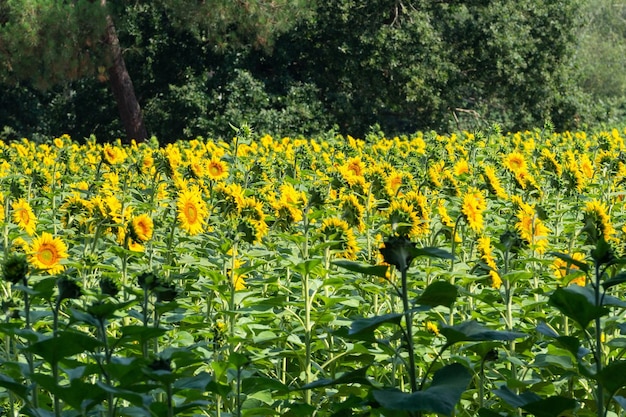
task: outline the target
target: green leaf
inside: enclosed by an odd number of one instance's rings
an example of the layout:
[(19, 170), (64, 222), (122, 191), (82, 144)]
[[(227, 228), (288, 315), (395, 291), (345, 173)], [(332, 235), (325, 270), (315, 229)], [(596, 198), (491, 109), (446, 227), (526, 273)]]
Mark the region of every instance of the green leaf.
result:
[(430, 412), (445, 415), (451, 415), (456, 405), (460, 400), (462, 395), (465, 391), (472, 377), (466, 368), (462, 365), (457, 363), (453, 363), (442, 368), (434, 374), (432, 384), (425, 390), (412, 393), (406, 393), (398, 391), (384, 390), (377, 390), (373, 391), (373, 395), (376, 401), (383, 407), (387, 409), (411, 412)]
[(47, 338), (32, 344), (24, 349), (24, 350), (40, 356), (49, 363), (57, 363), (61, 360), (86, 351), (93, 352), (102, 345), (101, 341), (85, 334), (71, 331), (58, 332), (57, 336)]
[(608, 391), (611, 396), (617, 392), (620, 388), (626, 387), (626, 360), (621, 360), (617, 361), (613, 361), (603, 368), (597, 376), (597, 378), (601, 385)]
[(242, 384), (242, 392), (248, 394), (256, 392), (264, 391), (269, 390), (273, 392), (284, 393), (288, 393), (290, 390), (288, 386), (282, 383), (276, 379), (264, 377), (256, 376), (258, 377), (251, 377), (243, 379)]
[(552, 255), (564, 261), (568, 264), (578, 267), (582, 271), (586, 273), (590, 272), (590, 266), (584, 261), (575, 259), (569, 255), (564, 253), (556, 252), (549, 252), (548, 255)]
[(492, 341), (496, 340), (505, 341), (509, 341), (528, 336), (524, 333), (511, 331), (499, 331), (490, 329), (482, 325), (475, 321), (471, 320), (472, 321), (466, 321), (454, 326), (442, 326), (440, 330), (441, 334), (446, 337), (448, 345), (465, 341)]
[(363, 274), (385, 278), (390, 266), (385, 265), (371, 265), (348, 260), (339, 259), (332, 262), (335, 265), (353, 272), (363, 273)]
[(333, 386), (341, 384), (345, 384), (358, 383), (363, 385), (367, 385), (371, 386), (372, 382), (367, 378), (366, 374), (369, 367), (368, 366), (351, 371), (347, 372), (335, 379), (328, 379), (326, 378), (317, 380), (311, 383), (305, 385), (299, 388), (299, 390), (304, 390), (323, 387)]
[(615, 276), (601, 283), (602, 287), (606, 290), (612, 287), (620, 284), (626, 282), (626, 271), (622, 271)]
[(549, 304), (558, 309), (564, 315), (572, 319), (581, 326), (581, 328), (586, 329), (590, 322), (597, 318), (601, 317), (610, 311), (606, 308), (601, 306), (597, 306), (589, 300), (588, 296), (575, 287), (582, 288), (577, 286), (563, 288), (557, 288), (549, 298)]
[(458, 294), (458, 290), (456, 286), (446, 281), (437, 281), (430, 284), (424, 291), (415, 301), (416, 304), (432, 307), (441, 306), (451, 307), (456, 300)]
[(185, 377), (177, 379), (174, 383), (173, 386), (175, 390), (183, 390), (187, 389), (196, 390), (201, 392), (205, 392), (207, 385), (214, 379), (208, 372), (202, 371), (196, 375), (189, 377)]
[(303, 262), (297, 264), (293, 266), (293, 270), (303, 275), (309, 275), (318, 267), (322, 264), (322, 260), (318, 258), (310, 259)]
[(372, 341), (370, 340), (375, 340), (373, 336), (375, 330), (380, 326), (384, 324), (392, 324), (399, 325), (404, 314), (398, 313), (391, 313), (380, 316), (376, 316), (369, 318), (358, 319), (352, 322), (347, 336), (361, 340)]
[(527, 391), (519, 395), (510, 390), (507, 386), (502, 386), (501, 388), (494, 390), (494, 394), (503, 399), (506, 403), (515, 408), (520, 408), (538, 417), (560, 417), (564, 411), (576, 408), (577, 404), (574, 399), (558, 396), (550, 397), (543, 399), (533, 392)]
[(576, 409), (577, 403), (575, 399), (559, 396), (553, 396), (535, 402), (529, 403), (521, 407), (524, 410), (538, 417), (560, 417), (564, 411)]
[(12, 392), (23, 399), (28, 399), (28, 395), (29, 389), (23, 384), (18, 382), (12, 378), (4, 375), (0, 374), (0, 386), (7, 390)]
[(436, 247), (424, 247), (422, 248), (411, 248), (411, 252), (414, 257), (423, 256), (434, 258), (446, 259), (451, 260), (455, 258), (452, 253), (443, 249)]

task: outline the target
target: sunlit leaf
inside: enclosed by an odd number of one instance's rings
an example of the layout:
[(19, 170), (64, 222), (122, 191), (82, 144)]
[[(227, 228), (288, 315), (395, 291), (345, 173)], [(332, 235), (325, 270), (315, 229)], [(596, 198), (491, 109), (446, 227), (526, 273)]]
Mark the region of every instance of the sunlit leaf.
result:
[(436, 281), (431, 283), (415, 301), (416, 304), (432, 307), (441, 306), (451, 307), (456, 300), (458, 294), (458, 290), (456, 286), (446, 281)]

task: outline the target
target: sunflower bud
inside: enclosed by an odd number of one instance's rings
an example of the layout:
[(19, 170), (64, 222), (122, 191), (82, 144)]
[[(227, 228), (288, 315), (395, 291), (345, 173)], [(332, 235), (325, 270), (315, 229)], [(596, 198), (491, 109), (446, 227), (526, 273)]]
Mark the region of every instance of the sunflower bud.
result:
[(120, 291), (118, 283), (113, 280), (112, 278), (108, 277), (103, 277), (100, 281), (100, 287), (102, 294), (112, 296), (110, 297), (115, 297), (119, 292)]
[(2, 268), (3, 277), (5, 281), (15, 284), (21, 283), (25, 284), (27, 279), (28, 269), (29, 269), (27, 260), (26, 255), (19, 253), (15, 253), (8, 256), (3, 263)]
[(61, 276), (57, 281), (57, 286), (59, 291), (58, 300), (59, 302), (65, 299), (78, 299), (82, 294), (82, 290), (76, 281), (66, 276)]
[(384, 247), (380, 248), (380, 252), (383, 256), (385, 262), (389, 264), (397, 267), (400, 272), (403, 272), (409, 269), (411, 263), (414, 258), (415, 242), (411, 242), (405, 235), (401, 237), (392, 237), (384, 242)]
[(138, 275), (138, 283), (144, 291), (153, 290), (159, 286), (159, 280), (157, 276), (154, 272), (150, 271), (146, 271)]

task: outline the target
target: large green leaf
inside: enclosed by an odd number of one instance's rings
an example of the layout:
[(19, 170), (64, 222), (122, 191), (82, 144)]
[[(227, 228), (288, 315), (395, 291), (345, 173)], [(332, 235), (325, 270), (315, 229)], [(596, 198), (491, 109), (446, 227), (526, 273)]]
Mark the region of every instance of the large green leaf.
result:
[(572, 286), (565, 288), (559, 288), (553, 292), (549, 299), (549, 304), (557, 308), (564, 315), (572, 319), (584, 329), (588, 326), (591, 321), (603, 316), (609, 312), (607, 308), (595, 305), (595, 302), (590, 301), (589, 296), (574, 287), (583, 288), (576, 286)]
[(392, 324), (399, 325), (404, 314), (398, 313), (390, 313), (380, 316), (375, 316), (370, 318), (366, 318), (354, 320), (351, 324), (348, 334), (349, 337), (361, 340), (370, 341), (375, 340), (374, 335), (374, 331), (383, 324)]
[(299, 388), (301, 390), (317, 388), (324, 387), (333, 386), (341, 384), (346, 384), (357, 383), (365, 385), (372, 385), (372, 382), (368, 379), (366, 374), (369, 367), (364, 367), (351, 371), (347, 372), (335, 379), (328, 379), (326, 378), (317, 380), (311, 383), (305, 385)]
[(482, 325), (475, 321), (471, 320), (472, 321), (466, 321), (454, 326), (442, 326), (440, 330), (441, 334), (446, 337), (448, 345), (465, 341), (493, 341), (497, 340), (502, 341), (509, 341), (521, 338), (526, 337), (525, 333), (510, 331), (499, 331), (490, 329)]
[(472, 377), (468, 370), (461, 364), (455, 363), (443, 367), (434, 374), (432, 384), (425, 390), (412, 393), (406, 393), (398, 391), (386, 390), (377, 390), (373, 392), (375, 400), (383, 407), (387, 409), (411, 412), (428, 412), (437, 413), (443, 415), (452, 415), (456, 405), (465, 391)]
[(458, 294), (458, 290), (456, 286), (446, 281), (435, 281), (429, 285), (419, 297), (415, 301), (416, 304), (432, 307), (441, 306), (451, 307), (456, 300)]
[(622, 283), (626, 282), (626, 271), (621, 271), (615, 276), (601, 283), (602, 286), (605, 290)]
[(518, 395), (505, 386), (493, 391), (497, 396), (503, 399), (506, 403), (515, 408), (520, 408), (537, 417), (560, 417), (564, 411), (575, 409), (577, 404), (574, 399), (558, 396), (549, 397), (544, 400), (534, 392), (528, 391)]
[(353, 261), (341, 259), (337, 260), (333, 260), (333, 264), (350, 271), (385, 278), (387, 274), (389, 269), (389, 265), (371, 265)]
[(620, 360), (618, 361), (613, 361), (603, 368), (597, 376), (597, 378), (601, 385), (612, 395), (616, 393), (620, 389), (626, 386), (626, 360)]
[(9, 391), (10, 391), (17, 395), (23, 399), (27, 399), (28, 395), (28, 388), (23, 384), (7, 376), (0, 374), (0, 387), (2, 387)]
[(61, 360), (86, 351), (90, 352), (94, 352), (96, 348), (102, 346), (102, 342), (92, 337), (85, 334), (71, 331), (63, 331), (54, 336), (34, 343), (25, 348), (24, 350), (40, 356), (49, 363), (57, 363)]

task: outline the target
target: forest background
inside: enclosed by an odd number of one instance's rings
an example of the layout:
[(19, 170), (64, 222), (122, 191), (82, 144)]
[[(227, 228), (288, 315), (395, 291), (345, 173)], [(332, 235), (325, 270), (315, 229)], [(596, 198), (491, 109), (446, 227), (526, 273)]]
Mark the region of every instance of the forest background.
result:
[(262, 0), (212, 0), (100, 1), (0, 0), (0, 140), (27, 138), (37, 141), (66, 133), (78, 141), (94, 135), (101, 141), (158, 138), (161, 143), (196, 137), (229, 139), (235, 126), (249, 125), (257, 132), (280, 136), (315, 136), (332, 133), (364, 137), (369, 133), (393, 135), (423, 131), (477, 130), (498, 123), (504, 131), (523, 130), (547, 124), (558, 130), (584, 129), (602, 125), (617, 125), (626, 121), (626, 3), (614, 0), (468, 0), (378, 0), (366, 1)]

